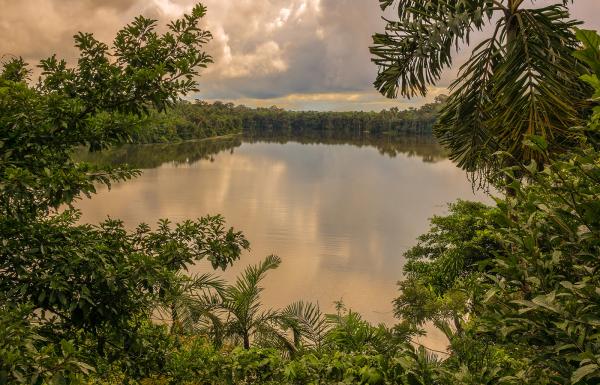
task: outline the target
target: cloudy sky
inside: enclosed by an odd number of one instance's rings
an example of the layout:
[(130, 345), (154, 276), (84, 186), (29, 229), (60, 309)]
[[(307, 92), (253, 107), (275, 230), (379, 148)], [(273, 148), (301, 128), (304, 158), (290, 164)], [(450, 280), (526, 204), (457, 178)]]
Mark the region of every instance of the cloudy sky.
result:
[[(372, 89), (372, 83), (376, 75), (376, 68), (371, 64), (368, 50), (372, 33), (384, 30), (378, 0), (202, 0), (208, 8), (208, 14), (202, 24), (214, 34), (214, 40), (206, 47), (216, 61), (202, 76), (200, 98), (208, 100), (224, 100), (255, 106), (278, 106), (295, 109), (342, 110), (377, 110), (394, 106), (401, 108), (423, 104), (424, 100), (387, 100)], [(180, 16), (198, 0), (0, 0), (0, 56), (11, 55), (22, 56), (33, 63), (54, 53), (71, 60), (76, 57), (72, 37), (76, 31), (94, 32), (99, 39), (110, 41), (118, 29), (140, 13), (164, 21)], [(600, 0), (574, 0), (573, 16), (585, 21), (587, 28), (600, 29)], [(455, 73), (448, 70), (437, 88), (433, 88), (429, 99), (442, 92)], [(465, 58), (458, 56), (457, 64)]]

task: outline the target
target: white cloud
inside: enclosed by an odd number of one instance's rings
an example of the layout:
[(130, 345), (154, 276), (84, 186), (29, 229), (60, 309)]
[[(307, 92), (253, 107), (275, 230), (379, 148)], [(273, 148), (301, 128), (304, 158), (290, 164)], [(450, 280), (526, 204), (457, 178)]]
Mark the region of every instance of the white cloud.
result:
[(152, 0), (152, 5), (148, 8), (154, 7), (158, 8), (161, 14), (169, 18), (175, 18), (179, 17), (183, 14), (191, 9), (193, 7), (190, 5), (186, 6), (181, 4), (176, 3), (170, 0)]
[(268, 41), (257, 47), (253, 52), (232, 56), (231, 49), (227, 44), (224, 48), (224, 55), (222, 59), (223, 68), (218, 73), (219, 76), (228, 79), (236, 79), (253, 76), (262, 76), (284, 72), (288, 69), (288, 65), (283, 56), (283, 52), (277, 43), (273, 41)]

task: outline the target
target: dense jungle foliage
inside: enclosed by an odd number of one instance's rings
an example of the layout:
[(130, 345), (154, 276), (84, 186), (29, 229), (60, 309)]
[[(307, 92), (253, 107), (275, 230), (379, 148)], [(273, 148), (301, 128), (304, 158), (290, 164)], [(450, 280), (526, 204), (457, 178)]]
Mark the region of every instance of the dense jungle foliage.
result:
[[(600, 37), (593, 31), (567, 29), (580, 43), (565, 45), (576, 62), (578, 92), (589, 92), (579, 120), (564, 119), (571, 135), (557, 152), (553, 135), (516, 135), (520, 151), (494, 147), (487, 156), (500, 158), (489, 182), (508, 192), (493, 208), (467, 202), (451, 203), (448, 216), (432, 218), (432, 227), (406, 255), (408, 261), (395, 305), (398, 324), (393, 327), (368, 323), (341, 302), (335, 314), (323, 314), (316, 305), (300, 301), (278, 310), (261, 306), (262, 280), (285, 261), (274, 255), (247, 269), (233, 282), (225, 282), (213, 274), (191, 275), (185, 270), (191, 263), (209, 263), (213, 269), (228, 269), (250, 245), (242, 233), (226, 227), (223, 217), (207, 217), (175, 224), (163, 219), (154, 228), (144, 224), (129, 232), (118, 219), (95, 225), (81, 225), (72, 204), (78, 197), (94, 195), (97, 187), (136, 177), (138, 171), (115, 165), (94, 165), (73, 160), (73, 153), (83, 146), (99, 152), (143, 130), (149, 115), (178, 105), (179, 96), (195, 89), (194, 76), (212, 60), (202, 49), (211, 36), (197, 26), (207, 10), (199, 4), (190, 14), (169, 24), (164, 35), (156, 32), (156, 21), (140, 17), (118, 33), (112, 48), (86, 33), (75, 36), (80, 55), (76, 68), (54, 57), (41, 61), (42, 78), (32, 85), (27, 65), (19, 58), (3, 62), (0, 80), (0, 384), (490, 384), (596, 384), (600, 382), (600, 158), (597, 139), (600, 128)], [(435, 353), (412, 342), (426, 322), (433, 322), (449, 337), (448, 351)], [(505, 3), (498, 1), (466, 1), (460, 7), (478, 6), (476, 21)], [(464, 21), (473, 9), (457, 9), (442, 1), (437, 9)], [(552, 6), (528, 22), (555, 20)], [(401, 1), (415, 11), (426, 2)], [(518, 116), (529, 116), (526, 108)]]
[(131, 141), (135, 143), (155, 143), (207, 138), (249, 132), (255, 135), (272, 134), (296, 136), (300, 137), (317, 133), (321, 135), (327, 134), (338, 136), (355, 136), (362, 133), (396, 135), (402, 134), (431, 135), (433, 126), (441, 108), (447, 97), (440, 94), (433, 103), (429, 103), (417, 109), (413, 108), (402, 111), (396, 108), (374, 112), (337, 112), (289, 111), (274, 106), (269, 108), (253, 108), (220, 102), (209, 103), (197, 100), (194, 104), (182, 100), (166, 112), (154, 112), (148, 116), (147, 121), (131, 132)]

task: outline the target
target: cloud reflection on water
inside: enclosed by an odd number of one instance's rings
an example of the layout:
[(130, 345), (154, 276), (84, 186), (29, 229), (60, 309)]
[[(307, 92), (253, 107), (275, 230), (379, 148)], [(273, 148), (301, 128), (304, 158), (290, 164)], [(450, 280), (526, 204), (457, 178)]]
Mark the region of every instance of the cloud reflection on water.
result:
[[(95, 223), (109, 216), (123, 219), (129, 227), (141, 222), (154, 223), (162, 217), (178, 221), (195, 218), (208, 214), (223, 214), (229, 224), (244, 232), (252, 244), (252, 251), (223, 276), (232, 280), (244, 267), (273, 253), (283, 257), (282, 266), (265, 280), (264, 304), (268, 306), (282, 307), (298, 299), (319, 302), (326, 311), (333, 311), (333, 301), (343, 299), (346, 304), (373, 322), (393, 322), (391, 301), (396, 294), (396, 282), (401, 276), (403, 261), (402, 254), (428, 226), (427, 218), (445, 211), (445, 203), (459, 198), (486, 200), (484, 195), (474, 196), (464, 173), (447, 160), (425, 162), (420, 158), (401, 153), (395, 157), (383, 156), (376, 148), (341, 145), (255, 142), (243, 144), (232, 152), (224, 151), (212, 156), (213, 160), (203, 159), (190, 163), (166, 163), (156, 168), (145, 170), (142, 176), (132, 181), (116, 185), (110, 193), (103, 191), (92, 199), (80, 202), (84, 221)], [(203, 263), (193, 268), (193, 272), (207, 271), (208, 265)], [(153, 149), (148, 146), (149, 156)]]

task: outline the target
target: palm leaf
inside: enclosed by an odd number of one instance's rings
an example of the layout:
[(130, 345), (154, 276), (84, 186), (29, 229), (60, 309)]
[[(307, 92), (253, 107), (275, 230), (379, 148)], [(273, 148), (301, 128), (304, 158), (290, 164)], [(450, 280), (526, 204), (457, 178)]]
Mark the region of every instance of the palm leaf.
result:
[(537, 9), (522, 10), (514, 15), (518, 26), (515, 41), (506, 43), (504, 49), (504, 57), (496, 69), (492, 78), (493, 88), (491, 94), (493, 102), (487, 106), (490, 113), (489, 126), (492, 134), (496, 139), (501, 150), (509, 152), (515, 158), (526, 162), (533, 159), (540, 163), (544, 161), (540, 153), (532, 152), (524, 143), (526, 136), (539, 136), (552, 143), (556, 153), (567, 147), (572, 139), (569, 128), (580, 124), (580, 115), (575, 101), (585, 99), (586, 90), (579, 78), (581, 67), (571, 53), (577, 45), (573, 29), (577, 23), (568, 19), (568, 12), (561, 4)]
[(485, 40), (474, 49), (470, 59), (462, 68), (458, 78), (451, 86), (452, 94), (442, 112), (434, 131), (441, 143), (451, 150), (450, 158), (457, 162), (458, 166), (470, 172), (487, 169), (488, 155), (498, 148), (486, 122), (489, 118), (490, 95), (493, 75), (501, 60), (502, 52), (499, 37), (501, 22), (498, 22), (492, 36)]
[(249, 266), (245, 270), (236, 280), (235, 284), (226, 287), (223, 293), (222, 309), (227, 312), (226, 327), (228, 334), (236, 334), (242, 336), (246, 335), (257, 329), (262, 324), (276, 317), (272, 311), (262, 311), (262, 305), (260, 301), (260, 295), (263, 290), (259, 283), (264, 279), (267, 272), (278, 267), (282, 260), (274, 254), (266, 258), (257, 265)]
[[(463, 43), (469, 43), (471, 32), (475, 29), (481, 29), (492, 14), (494, 7), (493, 1), (487, 0), (455, 1), (441, 1), (397, 0), (398, 21), (387, 20), (386, 32), (373, 35), (373, 45), (370, 50), (373, 56), (372, 60), (380, 69), (374, 85), (381, 93), (390, 98), (398, 97), (398, 93), (409, 98), (419, 95), (426, 96), (428, 86), (435, 84), (440, 78), (443, 70), (452, 65), (452, 49)], [(392, 5), (394, 1), (380, 0), (383, 9)]]
[(291, 330), (293, 337), (295, 346), (300, 347), (304, 341), (308, 347), (320, 349), (324, 342), (325, 336), (330, 327), (324, 315), (317, 304), (299, 301), (291, 304), (284, 308), (281, 313), (280, 322), (284, 329)]
[[(374, 86), (387, 97), (427, 95), (428, 87), (438, 82), (443, 70), (452, 65), (452, 49), (469, 43), (470, 33), (496, 18), (494, 33), (474, 49), (468, 62), (461, 68), (458, 79), (451, 86), (452, 94), (442, 112), (434, 131), (439, 140), (449, 149), (451, 159), (478, 179), (486, 181), (499, 169), (517, 162), (526, 163), (533, 160), (542, 165), (547, 156), (527, 145), (529, 138), (543, 138), (549, 145), (549, 155), (559, 154), (576, 143), (571, 127), (579, 127), (591, 89), (578, 78), (584, 69), (580, 61), (587, 62), (591, 54), (595, 59), (596, 53), (589, 50), (575, 55), (571, 54), (578, 46), (574, 31), (579, 23), (571, 20), (566, 6), (570, 1), (564, 0), (552, 5), (535, 8), (524, 8), (525, 0), (518, 1), (448, 0), (419, 1), (415, 0), (379, 0), (383, 10), (395, 5), (398, 11), (398, 20), (387, 20), (386, 32), (373, 36), (372, 60), (380, 69)], [(508, 155), (503, 159), (493, 155), (497, 153)]]

